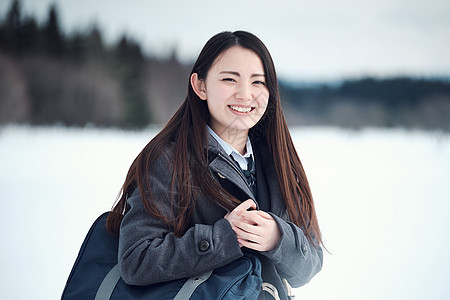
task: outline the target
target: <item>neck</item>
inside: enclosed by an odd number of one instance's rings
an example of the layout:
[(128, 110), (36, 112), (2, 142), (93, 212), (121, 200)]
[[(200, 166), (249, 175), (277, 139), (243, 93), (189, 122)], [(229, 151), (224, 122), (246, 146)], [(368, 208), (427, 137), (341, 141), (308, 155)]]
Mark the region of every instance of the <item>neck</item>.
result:
[(241, 131), (237, 131), (235, 130), (230, 132), (230, 131), (223, 132), (218, 134), (222, 139), (228, 143), (234, 148), (242, 155), (244, 155), (246, 151), (246, 146), (248, 135), (248, 130)]

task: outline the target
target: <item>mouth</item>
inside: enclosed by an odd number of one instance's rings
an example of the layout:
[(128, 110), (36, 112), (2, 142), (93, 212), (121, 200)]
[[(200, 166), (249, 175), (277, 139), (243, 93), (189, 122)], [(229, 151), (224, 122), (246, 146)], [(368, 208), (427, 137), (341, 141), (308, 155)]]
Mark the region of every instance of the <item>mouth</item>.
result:
[(228, 107), (232, 110), (240, 113), (248, 113), (254, 110), (256, 108), (254, 107), (245, 107), (233, 105), (229, 105)]

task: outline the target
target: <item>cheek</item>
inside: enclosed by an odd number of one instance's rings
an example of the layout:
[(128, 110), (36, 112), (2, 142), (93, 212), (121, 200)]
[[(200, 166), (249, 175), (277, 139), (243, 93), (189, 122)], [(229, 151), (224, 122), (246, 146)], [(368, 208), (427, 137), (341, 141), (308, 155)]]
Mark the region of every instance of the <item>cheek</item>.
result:
[(269, 97), (269, 92), (267, 91), (265, 91), (261, 93), (257, 99), (259, 110), (263, 112), (261, 113), (264, 113), (268, 105)]
[(231, 94), (230, 87), (218, 84), (210, 84), (207, 88), (207, 98), (216, 101), (218, 101), (226, 99)]

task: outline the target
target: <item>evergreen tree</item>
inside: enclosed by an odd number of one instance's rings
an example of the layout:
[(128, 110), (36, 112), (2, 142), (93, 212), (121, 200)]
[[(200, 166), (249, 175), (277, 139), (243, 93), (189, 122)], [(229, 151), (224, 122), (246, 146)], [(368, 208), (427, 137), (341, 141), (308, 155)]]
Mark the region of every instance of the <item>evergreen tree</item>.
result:
[(86, 53), (87, 57), (91, 59), (104, 61), (105, 59), (108, 55), (104, 45), (102, 36), (100, 31), (97, 26), (94, 26), (90, 32), (86, 37), (85, 44)]
[(82, 34), (77, 32), (70, 37), (67, 42), (67, 55), (69, 59), (77, 63), (80, 63), (84, 61), (86, 52), (85, 49), (85, 38)]
[(40, 30), (35, 19), (31, 17), (22, 17), (21, 6), (19, 0), (13, 0), (4, 22), (0, 27), (0, 48), (15, 56), (19, 56), (25, 53), (36, 52), (39, 50), (39, 42)]
[(12, 3), (9, 11), (6, 18), (6, 25), (12, 29), (17, 30), (20, 28), (21, 22), (21, 6), (19, 1), (18, 0), (14, 0)]
[(64, 37), (61, 33), (58, 15), (56, 7), (53, 3), (50, 8), (48, 18), (43, 30), (44, 38), (44, 42), (46, 53), (50, 55), (54, 55), (59, 57), (63, 55), (65, 51), (65, 42)]
[(14, 0), (12, 3), (10, 8), (6, 16), (4, 23), (1, 27), (0, 36), (0, 44), (3, 49), (13, 54), (17, 54), (21, 52), (19, 39), (19, 35), (21, 24), (21, 6), (19, 0)]
[(125, 109), (124, 126), (131, 128), (141, 128), (147, 126), (150, 121), (150, 117), (146, 99), (142, 86), (142, 66), (145, 61), (139, 45), (131, 41), (124, 35), (116, 47), (117, 71), (118, 76), (121, 82), (121, 86)]
[(21, 54), (26, 52), (28, 53), (39, 52), (40, 42), (39, 38), (40, 36), (39, 28), (34, 18), (28, 17), (23, 20), (20, 31), (20, 40)]

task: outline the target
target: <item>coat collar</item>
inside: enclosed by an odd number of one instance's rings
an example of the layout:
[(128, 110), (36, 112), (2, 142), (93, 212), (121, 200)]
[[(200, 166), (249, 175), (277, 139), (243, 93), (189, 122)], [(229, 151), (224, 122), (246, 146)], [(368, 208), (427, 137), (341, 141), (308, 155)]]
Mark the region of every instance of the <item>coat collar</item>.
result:
[[(258, 193), (264, 193), (264, 195), (258, 194), (258, 197), (265, 197), (270, 204), (270, 211), (288, 221), (288, 217), (285, 204), (282, 196), (277, 177), (275, 166), (273, 161), (273, 157), (266, 142), (262, 137), (258, 139), (252, 139), (255, 158), (258, 156), (258, 161), (256, 165), (257, 173), (257, 185)], [(208, 140), (205, 151), (208, 151), (209, 163), (209, 167), (214, 176), (218, 176), (223, 179), (227, 179), (241, 189), (251, 199), (257, 202), (253, 194), (250, 190), (240, 172), (220, 145), (209, 133)], [(262, 187), (258, 187), (259, 184), (266, 184), (267, 188), (263, 191)]]
[(204, 150), (208, 152), (209, 166), (210, 170), (217, 176), (223, 179), (227, 179), (243, 191), (248, 197), (256, 202), (256, 200), (253, 194), (249, 188), (247, 184), (244, 176), (221, 146), (213, 136), (208, 132), (207, 139), (208, 137), (207, 149)]

